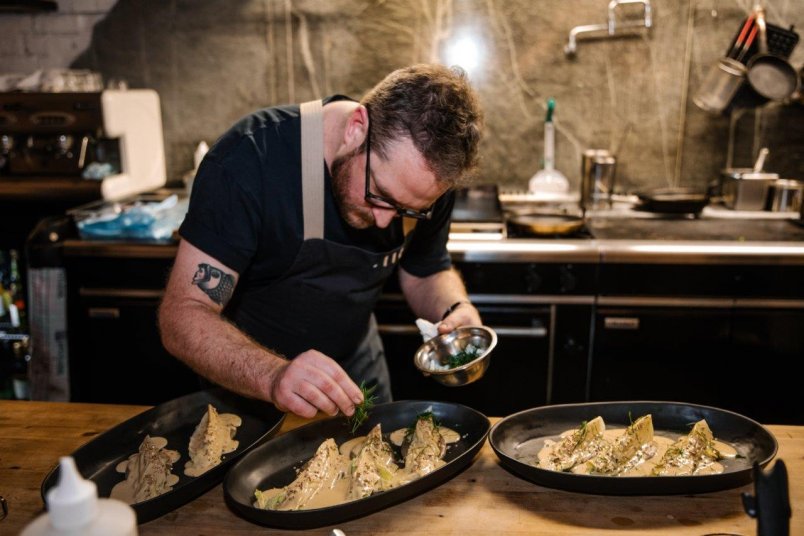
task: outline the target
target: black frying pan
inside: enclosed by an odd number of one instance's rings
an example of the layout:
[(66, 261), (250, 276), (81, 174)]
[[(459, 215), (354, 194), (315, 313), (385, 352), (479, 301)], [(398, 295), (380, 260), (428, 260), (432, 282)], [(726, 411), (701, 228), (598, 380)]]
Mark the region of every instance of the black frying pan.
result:
[(570, 235), (577, 232), (583, 227), (584, 221), (583, 217), (561, 214), (526, 213), (512, 216), (508, 219), (508, 223), (518, 232), (525, 235), (544, 236), (563, 236)]
[[(226, 502), (238, 515), (257, 524), (284, 529), (310, 529), (338, 523), (370, 514), (418, 495), (449, 480), (469, 465), (482, 447), (490, 427), (488, 419), (482, 414), (468, 407), (452, 403), (425, 401), (403, 401), (379, 405), (373, 409), (368, 420), (352, 436), (342, 416), (315, 422), (268, 441), (245, 456), (230, 470), (223, 485)], [(384, 436), (399, 428), (406, 428), (414, 424), (418, 415), (430, 409), (442, 425), (453, 429), (461, 435), (461, 439), (448, 447), (445, 457), (446, 465), (408, 484), (358, 500), (325, 508), (294, 511), (281, 511), (263, 510), (253, 506), (255, 489), (282, 487), (293, 481), (298, 467), (305, 461), (312, 457), (319, 445), (327, 438), (334, 438), (338, 445), (358, 435), (365, 435), (376, 423), (381, 423)]]
[[(540, 485), (577, 492), (610, 495), (659, 495), (705, 493), (742, 486), (752, 481), (752, 467), (755, 462), (764, 468), (777, 453), (777, 441), (769, 431), (753, 420), (735, 413), (712, 407), (674, 402), (642, 401), (624, 401), (546, 406), (528, 410), (509, 416), (495, 424), (489, 435), (489, 441), (504, 468), (522, 478)], [(739, 454), (737, 458), (720, 462), (726, 467), (724, 473), (711, 475), (618, 477), (585, 475), (541, 469), (519, 461), (516, 455), (518, 446), (529, 440), (557, 435), (597, 416), (602, 416), (607, 425), (625, 428), (629, 423), (629, 412), (632, 419), (651, 413), (655, 431), (679, 436), (688, 433), (692, 424), (704, 417), (716, 438), (735, 446)]]
[[(124, 479), (125, 475), (115, 470), (116, 465), (136, 452), (146, 435), (165, 437), (169, 441), (166, 448), (179, 451), (181, 457), (173, 466), (173, 473), (179, 477), (179, 481), (171, 491), (146, 501), (132, 505), (140, 524), (156, 518), (185, 504), (222, 481), (226, 471), (232, 463), (260, 442), (275, 434), (285, 416), (269, 403), (244, 398), (219, 388), (213, 388), (181, 397), (152, 408), (110, 429), (82, 446), (71, 454), (81, 475), (96, 482), (99, 497), (109, 497), (113, 486)], [(198, 477), (186, 477), (183, 472), (185, 462), (189, 461), (188, 446), (191, 435), (207, 409), (207, 404), (212, 404), (221, 413), (235, 413), (243, 419), (235, 437), (239, 442), (238, 450), (224, 456), (222, 463)], [(43, 500), (47, 491), (58, 482), (59, 471), (57, 466), (51, 470), (42, 483), (41, 492)]]
[(751, 87), (761, 96), (773, 100), (782, 100), (793, 95), (798, 87), (798, 74), (795, 69), (785, 58), (768, 52), (766, 23), (764, 9), (758, 5), (755, 9), (756, 22), (759, 29), (759, 52), (750, 59), (747, 68), (747, 79)]
[(637, 208), (644, 211), (667, 214), (699, 214), (709, 202), (710, 198), (708, 193), (692, 188), (682, 188), (661, 188), (637, 192), (636, 194), (640, 201), (640, 203)]

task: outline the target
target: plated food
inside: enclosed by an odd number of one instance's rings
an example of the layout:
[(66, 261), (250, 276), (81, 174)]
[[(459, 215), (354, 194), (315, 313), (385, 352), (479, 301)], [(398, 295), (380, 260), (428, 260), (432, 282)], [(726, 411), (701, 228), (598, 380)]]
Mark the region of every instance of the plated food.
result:
[(668, 434), (655, 434), (651, 414), (638, 417), (625, 428), (607, 428), (604, 419), (599, 416), (581, 423), (577, 428), (564, 431), (558, 437), (521, 443), (517, 449), (517, 458), (527, 464), (548, 470), (581, 474), (613, 476), (674, 476), (716, 474), (724, 472), (724, 467), (719, 461), (737, 456), (737, 451), (733, 447), (715, 439), (705, 419), (698, 421), (689, 433), (675, 439)]
[[(179, 480), (178, 476), (172, 474), (173, 464), (180, 459), (179, 451), (167, 449), (168, 440), (163, 437), (153, 437), (146, 435), (137, 452), (116, 466), (116, 472), (125, 473), (125, 479), (112, 488), (111, 497), (133, 505), (148, 500), (170, 491)], [(234, 414), (219, 414), (214, 405), (208, 404), (207, 409), (189, 440), (188, 452), (191, 459), (185, 465), (185, 475), (196, 478), (222, 462), (222, 456), (236, 450), (238, 442), (234, 440), (236, 429), (242, 422), (241, 418)]]
[[(112, 490), (124, 477), (115, 469), (121, 462), (127, 460), (134, 454), (138, 454), (146, 436), (164, 438), (167, 442), (165, 449), (178, 451), (180, 457), (170, 472), (179, 480), (162, 493), (133, 504), (139, 524), (150, 521), (181, 506), (222, 481), (229, 466), (262, 441), (278, 432), (284, 417), (272, 404), (244, 397), (218, 387), (214, 387), (174, 399), (149, 409), (94, 437), (70, 454), (74, 458), (77, 468), (82, 475), (96, 484), (99, 497), (110, 497)], [(221, 415), (228, 413), (235, 414), (241, 418), (242, 423), (236, 430), (237, 449), (223, 456), (220, 463), (196, 477), (187, 476), (182, 469), (184, 464), (191, 459), (188, 450), (190, 440), (207, 410), (213, 405)], [(42, 498), (58, 482), (59, 472), (57, 464), (42, 481), (41, 490)]]
[(116, 472), (125, 473), (125, 479), (114, 487), (111, 492), (111, 497), (130, 504), (139, 503), (170, 491), (179, 479), (172, 471), (173, 464), (181, 457), (177, 451), (166, 449), (167, 441), (164, 437), (153, 437), (146, 435), (137, 452), (117, 465)]
[[(290, 431), (257, 447), (233, 466), (225, 478), (223, 488), (226, 502), (233, 511), (247, 520), (269, 527), (291, 529), (307, 529), (326, 526), (370, 514), (389, 506), (416, 497), (449, 480), (471, 463), (483, 445), (490, 426), (488, 418), (475, 410), (458, 404), (430, 401), (403, 401), (377, 405), (354, 435), (343, 416), (320, 420)], [(350, 478), (339, 478), (341, 499), (328, 506), (315, 502), (324, 499), (326, 493), (320, 491), (307, 501), (307, 506), (292, 510), (287, 496), (278, 509), (260, 508), (255, 491), (268, 492), (288, 487), (301, 476), (306, 462), (314, 458), (318, 468), (333, 468), (338, 464), (318, 463), (344, 455), (351, 459), (348, 470)], [(414, 442), (415, 434), (407, 434), (419, 415), (430, 410), (441, 430), (449, 428), (455, 433), (444, 439), (446, 449), (441, 457), (435, 456), (441, 449), (438, 437), (427, 437), (426, 423), (419, 424), (420, 439)], [(338, 475), (338, 470), (325, 469), (328, 475), (324, 481)], [(418, 477), (409, 472), (415, 466)], [(393, 458), (388, 457), (389, 447), (393, 452)], [(316, 481), (310, 472), (310, 481)], [(269, 495), (262, 498), (267, 502)]]
[(184, 471), (187, 476), (196, 477), (201, 475), (212, 468), (220, 464), (223, 456), (236, 450), (240, 443), (234, 439), (238, 428), (242, 423), (241, 417), (235, 414), (229, 413), (219, 414), (217, 410), (213, 405), (209, 404), (207, 410), (191, 436), (189, 443), (188, 452), (190, 459), (185, 465)]
[[(505, 469), (524, 479), (543, 486), (585, 493), (620, 495), (654, 495), (704, 493), (737, 487), (751, 482), (753, 465), (766, 466), (777, 453), (777, 442), (769, 431), (749, 418), (723, 409), (679, 402), (649, 401), (617, 401), (547, 406), (530, 409), (509, 416), (496, 423), (490, 432), (489, 443)], [(596, 441), (587, 441), (604, 427), (610, 444), (596, 450), (590, 446)], [(545, 446), (552, 453), (543, 465), (533, 462)], [(658, 451), (650, 457), (651, 444), (642, 442), (651, 432)], [(573, 434), (562, 447), (556, 450), (556, 445)], [(584, 430), (590, 434), (581, 434), (579, 424), (585, 422)], [(633, 421), (632, 415), (651, 418)], [(712, 430), (717, 437), (712, 450)]]
[(293, 481), (284, 487), (264, 490), (255, 489), (255, 506), (262, 509), (279, 510), (297, 510), (327, 507), (363, 498), (407, 484), (443, 466), (448, 439), (455, 443), (459, 438), (457, 433), (439, 425), (437, 420), (430, 411), (418, 415), (412, 427), (395, 431), (396, 445), (405, 451), (398, 456), (392, 447), (392, 439), (384, 439), (381, 423), (376, 424), (367, 435), (348, 440), (339, 447), (333, 438), (327, 438), (318, 448), (313, 457), (304, 464)]

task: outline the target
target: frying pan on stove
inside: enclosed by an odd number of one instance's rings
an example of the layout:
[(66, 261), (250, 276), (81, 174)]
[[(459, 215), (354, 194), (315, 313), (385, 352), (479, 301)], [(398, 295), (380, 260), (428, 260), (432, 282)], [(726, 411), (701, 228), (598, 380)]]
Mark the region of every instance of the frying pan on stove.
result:
[(709, 193), (693, 188), (674, 187), (676, 188), (660, 188), (637, 192), (640, 203), (637, 208), (643, 211), (667, 214), (699, 214), (710, 201)]
[(511, 216), (507, 222), (519, 233), (526, 235), (543, 236), (563, 236), (570, 235), (577, 232), (583, 227), (584, 221), (583, 217), (563, 214), (529, 213)]

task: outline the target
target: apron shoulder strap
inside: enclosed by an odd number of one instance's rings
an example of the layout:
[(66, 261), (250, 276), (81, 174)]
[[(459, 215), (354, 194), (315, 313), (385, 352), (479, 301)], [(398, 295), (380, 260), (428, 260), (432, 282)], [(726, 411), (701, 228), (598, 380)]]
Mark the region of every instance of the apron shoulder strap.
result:
[(324, 173), (323, 103), (321, 99), (300, 104), (301, 119), (302, 163), (302, 193), (304, 240), (315, 238), (324, 238), (324, 196), (325, 192)]

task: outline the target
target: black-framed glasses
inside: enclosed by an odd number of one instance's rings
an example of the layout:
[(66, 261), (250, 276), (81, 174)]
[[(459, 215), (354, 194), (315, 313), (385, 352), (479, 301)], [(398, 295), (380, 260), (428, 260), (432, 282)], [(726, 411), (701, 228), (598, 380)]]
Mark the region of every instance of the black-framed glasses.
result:
[[(371, 138), (371, 121), (369, 115), (369, 120), (366, 137), (366, 154), (365, 177), (365, 200), (372, 205), (382, 208), (394, 209), (399, 216), (412, 218), (422, 220), (428, 220), (432, 217), (434, 205), (424, 210), (417, 210), (401, 206), (396, 201), (391, 198), (372, 193), (370, 190), (370, 160)], [(368, 115), (368, 106), (366, 108)]]

